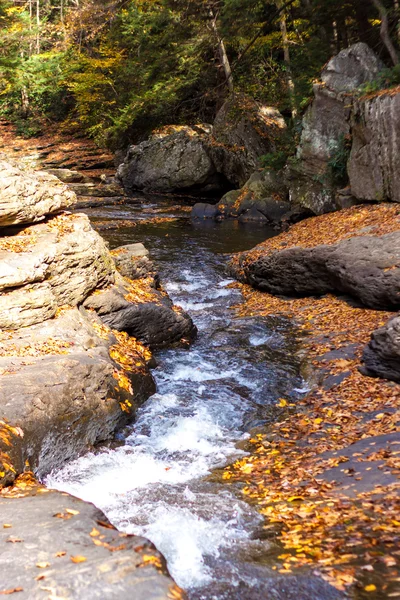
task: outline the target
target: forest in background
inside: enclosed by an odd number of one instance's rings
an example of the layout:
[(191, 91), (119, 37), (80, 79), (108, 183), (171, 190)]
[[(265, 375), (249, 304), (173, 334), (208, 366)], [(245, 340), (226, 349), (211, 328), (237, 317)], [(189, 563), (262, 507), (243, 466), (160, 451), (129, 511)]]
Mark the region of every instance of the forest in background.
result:
[(400, 17), (399, 0), (108, 0), (100, 3), (95, 0), (0, 0), (0, 115), (14, 121), (20, 133), (27, 136), (39, 133), (44, 122), (59, 122), (60, 126), (81, 131), (92, 137), (101, 145), (114, 149), (142, 139), (153, 129), (168, 124), (211, 122), (227, 95), (234, 90), (247, 95), (265, 104), (276, 106), (292, 125), (308, 103), (313, 82), (330, 56), (357, 41), (367, 42), (389, 66), (376, 86), (383, 87), (400, 83), (398, 52), (400, 37)]

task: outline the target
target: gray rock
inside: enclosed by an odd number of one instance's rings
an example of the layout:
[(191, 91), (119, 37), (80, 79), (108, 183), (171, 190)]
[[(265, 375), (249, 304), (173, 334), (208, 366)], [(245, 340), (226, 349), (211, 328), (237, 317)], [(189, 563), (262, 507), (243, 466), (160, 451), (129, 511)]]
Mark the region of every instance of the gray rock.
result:
[[(314, 97), (304, 116), (300, 144), (297, 150), (297, 158), (286, 167), (286, 179), (290, 192), (290, 200), (293, 206), (297, 205), (310, 210), (317, 215), (336, 210), (341, 207), (341, 197), (336, 196), (336, 188), (338, 184), (333, 177), (332, 166), (337, 160), (347, 160), (342, 150), (346, 140), (350, 143), (351, 135), (354, 135), (353, 112), (354, 97), (349, 93), (355, 92), (360, 85), (375, 78), (384, 65), (366, 44), (358, 43), (344, 50), (330, 60), (321, 75), (322, 82), (314, 84)], [(353, 176), (355, 184), (353, 195), (361, 198), (358, 192), (357, 185), (367, 190), (370, 186), (370, 173), (367, 182), (363, 172)], [(362, 143), (355, 142), (363, 155)], [(376, 157), (378, 145), (373, 149)], [(355, 172), (360, 168), (353, 168)], [(347, 182), (343, 181), (342, 186)]]
[(223, 174), (231, 184), (240, 187), (244, 185), (251, 175), (260, 165), (259, 160), (261, 156), (277, 150), (286, 131), (286, 124), (284, 119), (276, 108), (262, 105), (250, 98), (236, 94), (226, 101), (218, 113), (214, 123), (212, 136), (213, 142), (210, 147), (210, 154), (218, 172)]
[(112, 526), (102, 512), (92, 505), (67, 494), (36, 487), (21, 497), (0, 497), (0, 507), (2, 522), (13, 526), (0, 531), (2, 579), (0, 586), (0, 593), (17, 588), (23, 588), (16, 595), (22, 600), (41, 600), (52, 598), (75, 600), (119, 600), (130, 598), (137, 600), (166, 600), (171, 597), (171, 591), (180, 591), (168, 574), (164, 559), (151, 543), (144, 538), (120, 533)]
[(85, 183), (73, 183), (69, 184), (69, 188), (75, 192), (76, 196), (83, 197), (94, 197), (99, 198), (103, 197), (112, 198), (119, 197), (123, 196), (123, 190), (121, 186), (115, 183), (108, 184), (106, 183), (101, 183), (87, 182)]
[(291, 207), (287, 201), (288, 195), (288, 191), (281, 174), (277, 173), (270, 169), (254, 172), (241, 190), (233, 190), (224, 195), (218, 204), (217, 207), (221, 214), (231, 217), (237, 217), (254, 208), (265, 216), (270, 222), (279, 222), (281, 218)]
[(108, 326), (119, 331), (125, 331), (153, 349), (160, 348), (179, 343), (183, 340), (189, 341), (195, 337), (197, 330), (188, 314), (174, 306), (166, 294), (153, 288), (144, 298), (137, 297), (137, 301), (129, 295), (129, 290), (122, 278), (116, 278), (116, 284), (106, 290), (98, 292), (87, 298), (84, 303), (85, 307), (94, 310)]
[(64, 183), (68, 184), (75, 183), (89, 183), (90, 179), (83, 174), (75, 170), (66, 169), (58, 168), (50, 168), (45, 170), (59, 179)]
[(353, 143), (348, 166), (348, 170), (352, 194), (359, 199), (377, 201), (384, 201), (388, 199), (400, 203), (400, 96), (398, 92), (393, 94), (389, 93), (359, 102), (354, 111), (352, 132), (353, 136)]
[(33, 223), (44, 219), (46, 215), (58, 212), (68, 207), (76, 201), (76, 195), (55, 176), (45, 172), (38, 172), (34, 173), (26, 172), (8, 162), (0, 160), (0, 227), (2, 227), (24, 223)]
[(242, 280), (264, 291), (279, 295), (318, 295), (334, 291), (349, 294), (371, 308), (400, 308), (400, 231), (379, 237), (369, 236), (354, 237), (332, 246), (317, 246), (313, 248), (293, 247), (252, 260), (250, 254), (248, 260), (246, 252), (240, 256), (239, 265), (232, 265), (233, 273)]
[(400, 316), (394, 316), (382, 327), (372, 333), (371, 340), (364, 350), (363, 355), (363, 360), (364, 366), (362, 370), (365, 374), (395, 381), (400, 383)]
[(156, 272), (153, 264), (149, 257), (149, 252), (142, 243), (136, 243), (119, 247), (110, 252), (117, 269), (121, 275), (129, 279), (133, 280), (147, 277)]
[[(6, 475), (0, 478), (0, 484), (8, 481), (23, 471), (27, 462), (36, 473), (43, 476), (67, 461), (78, 456), (94, 444), (112, 437), (116, 430), (132, 420), (137, 407), (155, 392), (155, 386), (142, 354), (135, 355), (133, 364), (124, 369), (110, 357), (109, 349), (116, 345), (117, 341), (111, 331), (104, 330), (98, 317), (75, 308), (63, 312), (56, 318), (31, 327), (25, 327), (12, 334), (0, 334), (0, 432), (7, 429), (5, 422), (20, 430), (19, 434), (11, 434), (11, 443), (9, 447), (0, 434), (0, 465), (3, 450), (7, 454), (15, 472), (0, 468)], [(124, 349), (119, 347), (119, 353), (123, 356)]]
[(217, 206), (212, 204), (204, 203), (196, 203), (193, 207), (191, 213), (191, 219), (213, 219), (217, 217), (217, 216), (221, 214)]
[[(72, 306), (79, 305), (94, 289), (113, 283), (115, 268), (105, 242), (92, 228), (87, 215), (64, 215), (33, 226), (20, 235), (4, 237), (0, 242), (0, 261), (2, 265), (0, 282), (0, 328), (15, 329), (37, 323), (53, 316), (57, 308), (65, 304)], [(20, 251), (14, 253), (15, 248)]]
[(377, 77), (380, 71), (384, 68), (384, 64), (367, 44), (359, 42), (341, 51), (329, 61), (322, 71), (321, 78), (325, 85), (332, 90), (338, 93), (343, 92), (351, 92), (357, 89), (364, 83), (374, 81)]
[(243, 212), (239, 218), (239, 221), (244, 223), (249, 222), (253, 222), (264, 223), (268, 222), (268, 220), (266, 216), (262, 213), (254, 206), (247, 211)]
[(117, 177), (127, 191), (138, 189), (160, 190), (169, 192), (177, 190), (194, 188), (199, 189), (212, 183), (216, 175), (216, 171), (207, 149), (207, 137), (188, 127), (182, 127), (180, 131), (164, 136), (155, 136), (144, 142), (130, 148), (123, 164), (118, 167)]

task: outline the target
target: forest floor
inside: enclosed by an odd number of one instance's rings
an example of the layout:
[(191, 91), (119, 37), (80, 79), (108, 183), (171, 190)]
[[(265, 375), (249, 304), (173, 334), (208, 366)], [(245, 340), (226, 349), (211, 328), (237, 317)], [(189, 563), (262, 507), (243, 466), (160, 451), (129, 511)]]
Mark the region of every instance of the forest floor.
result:
[(0, 153), (4, 152), (8, 157), (15, 157), (18, 161), (22, 160), (26, 163), (35, 168), (45, 167), (50, 168), (74, 169), (79, 164), (79, 170), (85, 173), (88, 177), (95, 178), (103, 174), (110, 175), (115, 175), (114, 157), (112, 153), (100, 148), (90, 139), (63, 132), (58, 124), (48, 125), (39, 136), (27, 138), (18, 135), (14, 124), (5, 120), (0, 120)]
[[(301, 344), (308, 364), (311, 368), (312, 391), (298, 404), (285, 397), (279, 400), (280, 419), (265, 432), (253, 434), (247, 449), (251, 454), (225, 469), (223, 479), (241, 484), (242, 492), (265, 516), (265, 533), (271, 540), (278, 538), (283, 550), (279, 556), (280, 566), (276, 567), (281, 573), (293, 573), (298, 569), (310, 568), (333, 585), (357, 598), (400, 598), (400, 477), (400, 386), (396, 383), (364, 376), (360, 371), (362, 352), (373, 331), (386, 323), (393, 313), (361, 308), (348, 299), (329, 295), (320, 298), (282, 299), (237, 283), (246, 301), (235, 309), (243, 316), (285, 315), (296, 320), (301, 330)], [(302, 222), (289, 231), (266, 242), (251, 252), (252, 256), (282, 247), (322, 243), (329, 244), (349, 236), (348, 214), (343, 211), (328, 216), (317, 232), (312, 219)], [(390, 207), (364, 214), (366, 227), (376, 220), (384, 234), (399, 226), (394, 217), (398, 207)]]

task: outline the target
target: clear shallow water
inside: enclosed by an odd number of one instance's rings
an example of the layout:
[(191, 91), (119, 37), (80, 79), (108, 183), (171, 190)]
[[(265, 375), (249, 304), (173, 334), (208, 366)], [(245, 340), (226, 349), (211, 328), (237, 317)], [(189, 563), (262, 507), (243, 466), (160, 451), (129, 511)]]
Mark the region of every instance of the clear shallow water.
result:
[[(259, 598), (260, 572), (256, 557), (268, 551), (268, 543), (258, 537), (261, 520), (256, 510), (233, 494), (229, 486), (209, 476), (215, 468), (222, 467), (243, 454), (236, 444), (247, 438), (249, 428), (269, 421), (278, 397), (291, 395), (294, 399), (306, 389), (297, 372), (294, 335), (289, 322), (279, 319), (237, 318), (230, 307), (241, 302), (240, 292), (229, 287), (231, 281), (225, 275), (226, 253), (252, 247), (271, 233), (265, 228), (256, 230), (233, 223), (194, 225), (179, 218), (175, 222), (147, 224), (106, 231), (111, 246), (144, 241), (159, 269), (164, 285), (175, 302), (190, 313), (199, 330), (198, 338), (190, 349), (170, 349), (157, 354), (158, 367), (153, 371), (157, 384), (157, 393), (142, 406), (122, 446), (81, 457), (47, 478), (48, 485), (71, 493), (96, 504), (120, 530), (147, 536), (167, 558), (169, 568), (177, 583), (187, 590), (191, 599)], [(139, 211), (139, 207), (109, 208), (88, 211), (93, 221), (118, 218), (137, 222), (149, 216), (148, 207)], [(166, 206), (164, 215), (177, 215)]]

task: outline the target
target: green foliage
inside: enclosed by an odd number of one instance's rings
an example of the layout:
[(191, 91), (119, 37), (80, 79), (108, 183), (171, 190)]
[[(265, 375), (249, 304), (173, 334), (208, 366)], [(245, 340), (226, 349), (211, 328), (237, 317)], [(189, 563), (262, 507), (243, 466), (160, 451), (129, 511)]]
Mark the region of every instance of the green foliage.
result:
[(281, 150), (277, 152), (272, 153), (268, 153), (260, 157), (260, 163), (263, 168), (271, 168), (278, 171), (284, 167), (287, 162), (288, 156), (286, 152)]
[(387, 68), (382, 70), (374, 81), (365, 83), (360, 87), (358, 91), (360, 96), (369, 94), (374, 93), (383, 89), (386, 89), (400, 85), (400, 63), (391, 68)]
[(329, 169), (334, 183), (338, 186), (345, 185), (348, 180), (347, 165), (350, 154), (351, 146), (351, 137), (349, 136), (342, 135), (332, 151), (328, 164)]
[[(332, 53), (332, 42), (339, 48), (359, 40), (368, 41), (379, 51), (379, 24), (374, 6), (362, 0), (294, 0), (281, 15), (277, 9), (284, 4), (284, 0), (105, 0), (101, 4), (96, 0), (64, 0), (61, 14), (59, 0), (41, 0), (39, 25), (34, 14), (29, 15), (29, 3), (24, 4), (16, 0), (0, 0), (0, 110), (21, 119), (69, 120), (100, 142), (114, 148), (144, 138), (153, 128), (172, 123), (211, 122), (228, 93), (218, 42), (222, 39), (232, 68), (235, 91), (279, 108), (288, 117), (295, 109), (299, 112), (306, 106), (312, 91), (313, 82)], [(371, 85), (377, 89), (400, 82), (399, 70), (393, 69)], [(265, 157), (264, 161), (279, 164), (293, 151), (281, 148), (275, 157)], [(291, 62), (285, 58), (281, 26), (284, 17)]]

